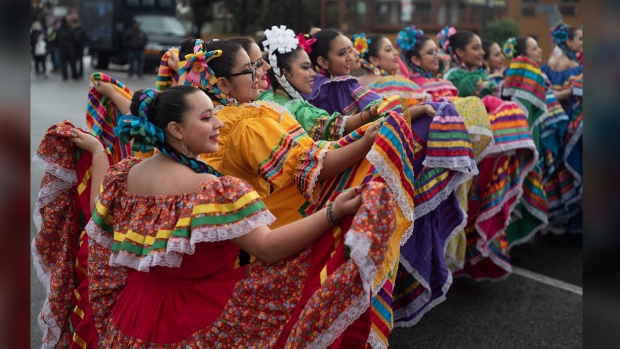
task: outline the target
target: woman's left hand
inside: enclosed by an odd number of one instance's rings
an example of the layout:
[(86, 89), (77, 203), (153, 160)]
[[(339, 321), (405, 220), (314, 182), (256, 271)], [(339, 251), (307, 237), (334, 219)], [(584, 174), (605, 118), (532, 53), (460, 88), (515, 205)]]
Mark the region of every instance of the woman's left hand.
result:
[(436, 111), (432, 105), (431, 104), (427, 104), (423, 107), (425, 107), (425, 113), (430, 116), (433, 117), (436, 115)]
[(71, 140), (80, 148), (85, 150), (93, 154), (98, 151), (105, 149), (104, 148), (100, 141), (95, 137), (76, 128), (71, 129), (73, 137)]

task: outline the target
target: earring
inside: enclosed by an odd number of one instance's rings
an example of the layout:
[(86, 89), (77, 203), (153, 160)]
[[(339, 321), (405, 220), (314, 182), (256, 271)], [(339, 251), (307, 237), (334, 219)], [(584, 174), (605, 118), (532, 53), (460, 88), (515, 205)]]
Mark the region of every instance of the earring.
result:
[(239, 106), (239, 102), (233, 97), (229, 95), (226, 96), (227, 105)]
[(375, 74), (377, 76), (381, 74), (380, 69), (377, 67), (376, 66), (373, 70), (374, 76)]
[(190, 157), (190, 152), (186, 144), (181, 140), (182, 153), (186, 156)]

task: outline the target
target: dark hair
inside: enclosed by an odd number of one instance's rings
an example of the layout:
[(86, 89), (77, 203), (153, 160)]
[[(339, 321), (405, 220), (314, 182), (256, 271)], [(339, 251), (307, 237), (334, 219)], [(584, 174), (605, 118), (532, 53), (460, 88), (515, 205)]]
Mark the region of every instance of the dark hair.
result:
[(521, 36), (515, 39), (517, 43), (515, 47), (515, 51), (514, 56), (516, 57), (520, 55), (526, 56), (527, 46), (527, 40), (531, 37), (529, 36)]
[(319, 56), (320, 57), (328, 58), (328, 53), (331, 48), (332, 41), (341, 35), (342, 35), (340, 31), (332, 28), (323, 29), (316, 33), (313, 37), (317, 40), (312, 47), (312, 51), (309, 55), (313, 67), (320, 67), (317, 61)]
[(192, 53), (193, 53), (194, 43), (195, 45), (195, 39), (191, 37), (186, 37), (188, 38), (184, 39), (180, 45), (179, 50), (179, 59), (182, 60), (184, 59), (185, 55)]
[(464, 30), (459, 30), (449, 38), (449, 45), (452, 49), (452, 53), (453, 52), (455, 56), (457, 48), (465, 51), (467, 45), (468, 45), (476, 34), (470, 31)]
[(235, 37), (227, 39), (225, 40), (227, 41), (231, 41), (236, 43), (240, 45), (248, 54), (249, 56), (249, 53), (252, 47), (252, 45), (256, 43), (254, 39), (250, 36), (248, 35), (244, 35), (246, 36)]
[[(301, 46), (299, 46), (290, 52), (284, 53), (280, 53), (276, 50), (274, 53), (276, 57), (277, 65), (281, 70), (282, 74), (284, 74), (284, 69), (290, 73), (292, 72), (292, 63), (296, 60), (303, 49)], [(280, 83), (276, 79), (273, 69), (269, 69), (268, 72), (269, 81), (272, 87), (274, 93), (281, 87)], [(258, 43), (259, 48), (264, 52), (265, 48), (262, 43), (267, 40), (267, 37), (263, 35)]]
[(427, 41), (432, 40), (427, 35), (423, 35), (421, 38), (420, 42), (414, 46), (413, 50), (402, 50), (401, 48), (402, 55), (403, 53), (405, 57), (408, 62), (412, 59), (410, 58), (414, 56), (420, 58), (421, 58), (421, 56), (420, 52), (422, 48)]
[[(486, 60), (488, 60), (489, 59), (490, 49), (494, 44), (498, 44), (494, 41), (484, 39), (486, 40), (482, 40), (482, 47), (484, 51), (484, 56), (482, 57)], [(501, 51), (501, 46), (500, 49)]]
[(368, 44), (368, 51), (365, 56), (364, 58), (369, 61), (369, 57), (374, 57), (378, 58), (380, 48), (379, 43), (381, 40), (386, 38), (385, 36), (378, 34), (374, 34), (367, 37), (367, 38), (370, 42), (370, 44)]
[[(168, 88), (161, 92), (156, 93), (148, 109), (147, 117), (149, 121), (162, 130), (166, 130), (167, 126), (170, 122), (182, 123), (186, 114), (193, 108), (186, 97), (194, 93), (203, 93), (201, 90), (191, 86), (179, 85)], [(141, 97), (145, 90), (138, 90), (133, 95), (130, 106), (130, 111), (132, 115), (139, 115), (139, 107), (142, 102)]]

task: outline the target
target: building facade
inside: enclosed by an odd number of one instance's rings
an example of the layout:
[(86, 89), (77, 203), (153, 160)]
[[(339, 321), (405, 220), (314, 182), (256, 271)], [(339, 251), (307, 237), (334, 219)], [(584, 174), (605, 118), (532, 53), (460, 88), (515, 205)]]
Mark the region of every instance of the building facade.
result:
[(468, 30), (480, 33), (485, 21), (506, 17), (508, 12), (508, 0), (321, 0), (321, 12), (320, 27), (325, 28), (339, 28), (347, 33), (360, 32), (387, 33), (395, 33), (412, 24), (433, 35), (446, 26), (454, 26), (459, 29)]
[(554, 46), (551, 40), (550, 33), (551, 29), (559, 22), (563, 22), (570, 26), (581, 27), (583, 23), (583, 11), (584, 0), (509, 0), (508, 11), (508, 18), (519, 22), (521, 34), (530, 36), (536, 39), (543, 50), (543, 59), (546, 60), (550, 55)]

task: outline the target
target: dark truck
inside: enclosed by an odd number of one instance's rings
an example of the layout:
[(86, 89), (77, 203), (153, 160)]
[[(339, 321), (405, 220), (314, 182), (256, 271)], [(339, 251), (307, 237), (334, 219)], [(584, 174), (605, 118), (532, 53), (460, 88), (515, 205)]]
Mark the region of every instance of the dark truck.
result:
[(131, 25), (131, 19), (138, 19), (141, 23), (141, 29), (146, 33), (148, 41), (145, 51), (145, 72), (151, 71), (159, 65), (162, 54), (173, 46), (178, 47), (188, 34), (186, 28), (176, 17), (176, 0), (80, 0), (80, 13), (83, 28), (86, 34), (88, 51), (92, 58), (93, 67), (97, 69), (107, 69), (109, 63), (122, 65), (128, 63), (128, 56), (122, 42), (124, 30)]

